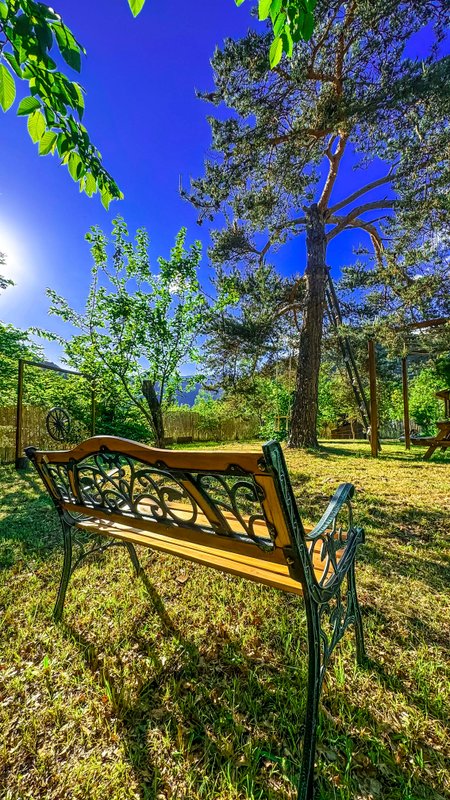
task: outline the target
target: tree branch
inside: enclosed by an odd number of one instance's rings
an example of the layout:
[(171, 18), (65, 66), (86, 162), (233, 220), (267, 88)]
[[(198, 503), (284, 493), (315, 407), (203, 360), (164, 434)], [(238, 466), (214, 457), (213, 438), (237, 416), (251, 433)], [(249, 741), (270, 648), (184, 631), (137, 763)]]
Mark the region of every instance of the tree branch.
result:
[[(340, 217), (333, 215), (326, 220), (327, 224), (331, 224), (336, 223), (334, 228), (327, 234), (327, 242), (332, 239), (347, 227), (359, 227), (354, 224), (358, 217), (362, 214), (372, 210), (394, 208), (395, 200), (384, 198), (385, 199), (370, 202), (362, 205), (350, 211), (346, 216)], [(365, 223), (364, 219), (357, 222)]]
[(393, 165), (386, 176), (385, 176), (369, 183), (357, 190), (352, 194), (329, 209), (329, 215), (334, 214), (338, 211), (357, 199), (361, 196), (382, 185), (391, 182), (395, 176), (393, 172), (395, 165)]
[[(348, 220), (345, 227), (359, 228), (365, 230), (370, 236), (376, 257), (379, 263), (381, 264), (383, 248), (383, 242), (379, 232), (373, 223), (375, 221), (366, 221), (358, 218), (354, 219)], [(332, 217), (329, 222), (337, 222), (336, 226), (327, 236), (327, 241), (342, 230), (341, 224), (343, 224), (337, 220), (344, 220), (345, 218)]]
[(348, 137), (348, 134), (340, 134), (338, 143), (335, 152), (332, 152), (332, 148), (336, 137), (335, 135), (331, 137), (326, 150), (326, 155), (330, 164), (328, 173), (323, 191), (318, 203), (318, 206), (321, 211), (325, 210), (329, 201), (333, 187), (335, 183), (337, 176), (340, 162), (344, 153)]

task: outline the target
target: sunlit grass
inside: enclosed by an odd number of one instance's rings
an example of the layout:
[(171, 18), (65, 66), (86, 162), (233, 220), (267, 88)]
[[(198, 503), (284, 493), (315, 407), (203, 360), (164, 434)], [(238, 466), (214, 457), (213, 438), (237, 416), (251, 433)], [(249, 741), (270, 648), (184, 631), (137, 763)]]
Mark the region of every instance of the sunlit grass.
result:
[[(113, 550), (77, 570), (69, 588), (63, 625), (55, 626), (50, 618), (61, 567), (61, 536), (57, 517), (32, 471), (19, 478), (12, 468), (1, 468), (0, 485), (0, 783), (0, 798), (7, 800), (37, 799), (142, 800), (202, 799), (293, 800), (299, 762), (307, 667), (304, 613), (301, 600), (170, 557), (140, 550), (146, 580), (135, 579), (126, 552)], [(315, 522), (338, 484), (351, 479), (356, 485), (355, 519), (366, 528), (367, 543), (360, 553), (357, 573), (370, 661), (369, 670), (356, 669), (353, 635), (349, 632), (336, 652), (325, 685), (319, 729), (317, 797), (323, 800), (339, 799), (436, 800), (450, 795), (450, 519), (450, 457), (439, 455), (428, 464), (420, 460), (421, 448), (405, 453), (399, 445), (385, 445), (379, 460), (369, 459), (367, 443), (327, 443), (318, 454), (286, 451), (298, 503), (306, 521)]]

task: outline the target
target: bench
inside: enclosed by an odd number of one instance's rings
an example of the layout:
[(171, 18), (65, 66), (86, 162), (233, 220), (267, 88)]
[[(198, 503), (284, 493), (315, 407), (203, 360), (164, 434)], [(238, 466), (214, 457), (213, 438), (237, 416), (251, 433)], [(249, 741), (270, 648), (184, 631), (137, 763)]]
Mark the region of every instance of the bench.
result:
[[(260, 453), (225, 451), (172, 451), (160, 450), (112, 436), (96, 436), (67, 451), (43, 452), (29, 446), (25, 453), (34, 464), (59, 513), (64, 537), (64, 563), (54, 614), (56, 620), (61, 620), (67, 587), (73, 570), (85, 557), (114, 544), (126, 546), (137, 575), (141, 571), (135, 545), (141, 545), (164, 552), (303, 597), (306, 611), (309, 655), (307, 701), (302, 762), (297, 800), (310, 800), (313, 796), (314, 762), (319, 701), (326, 667), (333, 651), (349, 625), (355, 626), (357, 663), (365, 662), (363, 630), (355, 583), (355, 552), (364, 539), (362, 529), (353, 525), (351, 504), (354, 488), (349, 482), (339, 487), (318, 524), (311, 530), (305, 532), (294, 496), (281, 447), (276, 441), (265, 444)], [(79, 531), (94, 533), (92, 550), (83, 549), (75, 562), (72, 551)], [(346, 516), (343, 525), (339, 521), (341, 512)]]
[(436, 424), (438, 428), (438, 432), (436, 436), (426, 437), (411, 438), (411, 443), (414, 445), (428, 445), (428, 449), (423, 456), (424, 460), (429, 460), (434, 453), (436, 449), (440, 448), (443, 451), (450, 447), (450, 420), (445, 421), (438, 421)]

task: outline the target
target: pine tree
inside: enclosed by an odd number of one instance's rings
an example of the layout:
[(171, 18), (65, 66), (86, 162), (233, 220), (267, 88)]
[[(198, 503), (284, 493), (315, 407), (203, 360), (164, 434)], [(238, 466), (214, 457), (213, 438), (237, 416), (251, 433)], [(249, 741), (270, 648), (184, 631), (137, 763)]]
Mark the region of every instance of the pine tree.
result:
[[(267, 64), (267, 36), (250, 33), (241, 41), (229, 41), (213, 56), (215, 90), (200, 96), (215, 105), (224, 104), (229, 112), (210, 119), (214, 155), (206, 161), (204, 177), (192, 181), (189, 198), (199, 210), (199, 221), (225, 215), (226, 227), (213, 233), (212, 261), (224, 265), (257, 265), (294, 235), (306, 234), (306, 265), (303, 276), (303, 320), (299, 342), (296, 391), (290, 437), (290, 446), (316, 446), (318, 384), (327, 277), (327, 244), (343, 231), (355, 227), (368, 236), (379, 263), (395, 285), (395, 271), (400, 268), (394, 252), (386, 260), (385, 250), (392, 226), (406, 226), (411, 240), (433, 224), (435, 232), (447, 226), (450, 211), (446, 194), (448, 183), (450, 57), (440, 57), (440, 47), (450, 15), (447, 2), (380, 0), (319, 0), (315, 11), (316, 25), (313, 37), (271, 71)], [(344, 157), (352, 160), (361, 173), (361, 187), (348, 194), (342, 167)], [(420, 33), (429, 43), (426, 58), (413, 57)], [(376, 179), (364, 179), (364, 169), (372, 165), (382, 172)]]

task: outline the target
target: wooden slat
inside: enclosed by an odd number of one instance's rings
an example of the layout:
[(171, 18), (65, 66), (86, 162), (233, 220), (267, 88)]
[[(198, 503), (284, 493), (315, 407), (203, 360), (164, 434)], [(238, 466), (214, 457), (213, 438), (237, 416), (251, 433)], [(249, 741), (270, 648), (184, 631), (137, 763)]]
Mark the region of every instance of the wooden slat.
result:
[[(210, 545), (205, 545), (189, 541), (180, 542), (178, 538), (172, 536), (147, 532), (140, 532), (121, 523), (103, 522), (99, 520), (82, 522), (77, 525), (80, 529), (86, 529), (104, 536), (132, 542), (153, 549), (175, 555), (184, 559), (209, 566), (223, 572), (246, 578), (291, 593), (302, 594), (302, 588), (300, 582), (291, 576), (287, 565), (253, 555), (247, 556), (235, 551), (226, 552)], [(318, 558), (314, 566), (316, 577), (319, 582), (323, 572), (323, 568)]]
[(144, 534), (155, 534), (168, 537), (179, 542), (180, 546), (185, 545), (189, 547), (195, 545), (210, 547), (225, 554), (234, 553), (252, 558), (256, 554), (268, 562), (281, 563), (287, 564), (283, 549), (277, 546), (271, 552), (264, 552), (252, 542), (247, 542), (227, 536), (220, 536), (197, 529), (189, 527), (171, 525), (162, 521), (138, 519), (117, 513), (108, 514), (101, 510), (66, 502), (62, 505), (66, 510), (72, 513), (84, 514), (106, 525), (124, 525), (128, 529)]

